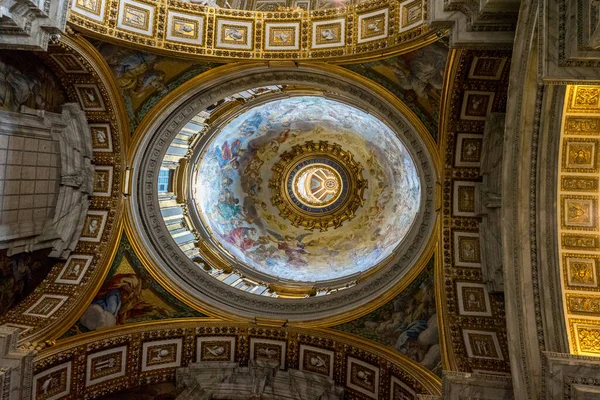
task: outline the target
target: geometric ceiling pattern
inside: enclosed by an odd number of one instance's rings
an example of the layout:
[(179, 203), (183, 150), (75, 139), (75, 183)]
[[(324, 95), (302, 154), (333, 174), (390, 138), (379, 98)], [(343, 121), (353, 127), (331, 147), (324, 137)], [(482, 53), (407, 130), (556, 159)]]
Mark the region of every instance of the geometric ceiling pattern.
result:
[(560, 246), (561, 279), (563, 286), (563, 301), (570, 347), (572, 354), (591, 355), (600, 356), (600, 232), (598, 203), (600, 198), (600, 87), (573, 85), (567, 87), (560, 144), (559, 165), (559, 180), (557, 188), (558, 239)]
[(122, 225), (124, 197), (122, 192), (126, 146), (128, 135), (124, 110), (116, 87), (110, 78), (110, 73), (103, 63), (96, 62), (100, 57), (89, 56), (97, 51), (87, 41), (80, 38), (66, 38), (57, 44), (49, 46), (49, 51), (40, 54), (40, 58), (59, 78), (66, 91), (69, 102), (78, 104), (84, 112), (90, 131), (86, 132), (92, 145), (94, 172), (94, 192), (90, 199), (90, 205), (79, 242), (67, 260), (57, 263), (33, 292), (1, 318), (2, 323), (20, 330), (20, 341), (33, 342), (56, 339), (76, 320), (79, 313), (96, 293), (116, 251)]
[(372, 1), (353, 6), (311, 12), (298, 9), (283, 12), (230, 10), (177, 1), (166, 2), (149, 0), (77, 0), (72, 2), (69, 21), (73, 27), (93, 36), (124, 43), (133, 43), (139, 47), (191, 57), (218, 58), (225, 60), (242, 59), (287, 60), (325, 60), (358, 59), (377, 56), (383, 52), (406, 51), (425, 42), (436, 40), (434, 32), (425, 25), (426, 15), (422, 0)]
[(250, 361), (278, 361), (281, 370), (296, 369), (332, 379), (337, 385), (345, 388), (345, 399), (388, 399), (393, 400), (414, 399), (417, 394), (441, 395), (440, 378), (408, 358), (382, 346), (341, 332), (292, 328), (263, 327), (208, 319), (190, 318), (139, 323), (67, 339), (39, 354), (34, 361), (33, 392), (35, 400), (63, 399), (91, 399), (138, 386), (174, 380), (176, 370), (196, 362), (235, 362), (245, 366)]
[(490, 293), (483, 279), (480, 232), (479, 226), (481, 219), (476, 213), (475, 198), (475, 185), (482, 181), (481, 172), (483, 137), (486, 120), (492, 113), (504, 113), (506, 108), (506, 95), (511, 55), (509, 51), (463, 50), (451, 54), (452, 63), (446, 77), (447, 88), (445, 109), (441, 113), (440, 129), (444, 174), (443, 180), (441, 245), (443, 250), (443, 279), (437, 278), (443, 296), (441, 309), (443, 314), (445, 343), (449, 348), (447, 354), (451, 370), (470, 372), (491, 372), (509, 374), (509, 369), (504, 303), (502, 293)]

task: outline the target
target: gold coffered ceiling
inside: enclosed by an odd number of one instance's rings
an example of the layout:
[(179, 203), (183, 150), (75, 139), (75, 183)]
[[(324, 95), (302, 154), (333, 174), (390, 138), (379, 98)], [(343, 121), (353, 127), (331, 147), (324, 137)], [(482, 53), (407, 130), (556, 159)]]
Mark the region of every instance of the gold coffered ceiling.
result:
[(598, 222), (598, 207), (600, 166), (598, 161), (600, 132), (600, 86), (568, 86), (566, 95), (560, 149), (559, 180), (557, 202), (559, 224), (558, 228), (564, 303), (571, 353), (598, 356), (600, 351), (600, 286), (598, 280), (598, 269), (600, 257), (600, 228)]
[(73, 0), (69, 20), (73, 27), (93, 36), (151, 50), (186, 56), (217, 59), (314, 60), (353, 60), (378, 57), (410, 50), (437, 39), (436, 34), (426, 26), (426, 11), (421, 0), (397, 0), (387, 1), (375, 0), (352, 6), (325, 10), (305, 11), (300, 8), (283, 11), (251, 11), (214, 8), (182, 1), (148, 0)]

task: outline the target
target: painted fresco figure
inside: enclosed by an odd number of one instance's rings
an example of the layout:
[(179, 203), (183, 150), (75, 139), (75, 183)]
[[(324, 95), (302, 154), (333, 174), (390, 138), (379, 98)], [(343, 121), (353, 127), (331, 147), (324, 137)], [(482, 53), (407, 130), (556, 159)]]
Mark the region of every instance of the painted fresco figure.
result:
[(153, 305), (145, 300), (142, 295), (142, 284), (140, 278), (133, 274), (116, 274), (100, 290), (91, 304), (81, 317), (80, 321), (82, 325), (91, 330), (123, 324), (129, 319), (156, 312), (167, 315), (166, 311)]

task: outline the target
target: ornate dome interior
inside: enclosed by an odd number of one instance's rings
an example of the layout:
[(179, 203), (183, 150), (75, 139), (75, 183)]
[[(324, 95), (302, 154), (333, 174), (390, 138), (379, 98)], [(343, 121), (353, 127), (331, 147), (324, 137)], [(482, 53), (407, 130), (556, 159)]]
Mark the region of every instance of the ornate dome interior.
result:
[(600, 341), (600, 14), (597, 0), (191, 0), (0, 0), (0, 400), (187, 400), (191, 399), (264, 400), (565, 400), (598, 398)]
[(299, 96), (270, 101), (248, 109), (216, 128), (193, 164), (191, 178), (192, 201), (196, 206), (205, 229), (213, 235), (215, 241), (237, 260), (263, 274), (272, 275), (284, 280), (309, 282), (335, 280), (368, 270), (391, 256), (411, 227), (419, 208), (421, 195), (419, 177), (411, 155), (393, 131), (375, 117), (344, 103), (315, 96)]

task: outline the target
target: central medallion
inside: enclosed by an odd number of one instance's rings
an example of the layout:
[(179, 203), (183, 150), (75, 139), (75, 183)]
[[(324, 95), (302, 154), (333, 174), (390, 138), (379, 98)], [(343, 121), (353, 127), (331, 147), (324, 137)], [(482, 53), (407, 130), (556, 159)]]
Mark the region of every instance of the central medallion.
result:
[(274, 175), (269, 184), (272, 190), (272, 204), (279, 209), (280, 215), (291, 221), (294, 226), (302, 226), (309, 230), (318, 229), (325, 231), (331, 227), (338, 228), (344, 221), (352, 219), (357, 208), (364, 204), (364, 190), (368, 186), (362, 175), (362, 166), (355, 161), (351, 153), (342, 149), (340, 145), (323, 142), (315, 143), (310, 141), (300, 145), (293, 146), (291, 150), (283, 153), (280, 157), (280, 161), (273, 166)]
[(344, 198), (347, 193), (347, 187), (348, 179), (345, 170), (333, 160), (319, 157), (306, 160), (300, 162), (291, 170), (288, 179), (287, 177), (288, 194), (295, 205), (305, 211), (318, 213), (331, 211), (343, 203)]

